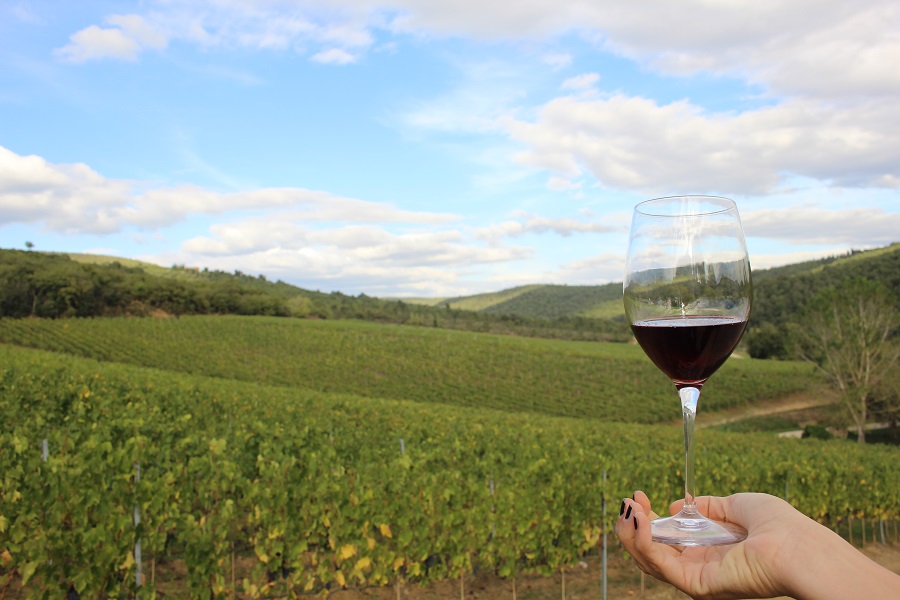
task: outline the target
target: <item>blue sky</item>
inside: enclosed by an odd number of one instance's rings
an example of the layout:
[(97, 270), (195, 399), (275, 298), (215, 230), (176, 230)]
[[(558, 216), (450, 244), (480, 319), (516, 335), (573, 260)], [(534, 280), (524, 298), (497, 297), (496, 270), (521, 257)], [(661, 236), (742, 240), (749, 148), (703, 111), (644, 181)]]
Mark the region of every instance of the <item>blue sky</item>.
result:
[(311, 289), (385, 296), (444, 296), (493, 291), (527, 283), (595, 284), (621, 280), (628, 226), (634, 203), (662, 195), (701, 193), (730, 196), (739, 204), (755, 269), (900, 242), (900, 11), (893, 0), (708, 2), (537, 0), (528, 3), (418, 0), (169, 0), (68, 2), (1, 0), (0, 5), (0, 247), (108, 254), (154, 262), (260, 274)]

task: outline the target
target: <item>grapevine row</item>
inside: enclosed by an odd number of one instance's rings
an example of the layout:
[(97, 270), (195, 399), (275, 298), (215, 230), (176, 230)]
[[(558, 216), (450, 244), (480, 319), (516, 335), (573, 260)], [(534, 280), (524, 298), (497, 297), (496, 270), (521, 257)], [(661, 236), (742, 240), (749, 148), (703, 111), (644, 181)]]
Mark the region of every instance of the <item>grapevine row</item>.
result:
[[(184, 317), (177, 319), (79, 319), (53, 321), (0, 319), (0, 341), (98, 359), (191, 373), (320, 391), (464, 406), (482, 407), (620, 422), (654, 423), (678, 421), (681, 413), (671, 384), (636, 346), (624, 344), (559, 342), (413, 327), (376, 325), (364, 323), (237, 317)], [(782, 396), (821, 384), (810, 366), (800, 363), (735, 359), (728, 362), (705, 387), (701, 411), (713, 411)]]
[[(367, 398), (177, 374), (0, 346), (0, 547), (30, 596), (60, 597), (73, 588), (81, 597), (126, 596), (135, 593), (133, 547), (139, 538), (145, 559), (185, 561), (189, 597), (299, 595), (354, 585), (383, 585), (399, 581), (431, 582), (485, 568), (508, 578), (525, 571), (547, 573), (577, 562), (612, 525), (613, 514), (602, 520), (601, 497), (615, 502), (640, 486), (662, 506), (680, 496), (681, 442), (678, 428), (619, 424)], [(833, 442), (773, 440), (769, 436), (701, 433), (699, 441), (697, 486), (701, 493), (726, 494), (745, 489), (780, 494), (790, 485), (790, 502), (811, 516), (826, 522), (846, 515), (893, 519), (900, 515), (900, 483), (896, 478), (897, 450)], [(229, 557), (236, 551), (255, 557), (254, 572), (231, 587)], [(49, 457), (41, 458), (40, 440), (48, 439)], [(132, 516), (136, 506), (142, 519), (136, 528)], [(156, 590), (146, 584), (142, 595), (152, 596)]]

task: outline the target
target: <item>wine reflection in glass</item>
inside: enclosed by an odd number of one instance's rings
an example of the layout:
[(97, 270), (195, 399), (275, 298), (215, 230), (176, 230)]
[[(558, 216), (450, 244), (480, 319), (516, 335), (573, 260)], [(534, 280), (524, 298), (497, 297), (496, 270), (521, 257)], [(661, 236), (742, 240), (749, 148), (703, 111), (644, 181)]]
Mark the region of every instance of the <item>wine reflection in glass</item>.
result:
[(675, 196), (642, 202), (635, 207), (632, 221), (623, 287), (625, 311), (636, 340), (654, 364), (672, 380), (680, 397), (683, 410), (685, 457), (685, 506), (677, 515), (652, 521), (651, 529), (654, 541), (680, 546), (705, 546), (735, 543), (746, 538), (747, 532), (736, 524), (713, 521), (700, 514), (695, 501), (693, 453), (695, 416), (702, 386), (733, 352), (745, 330), (750, 312), (752, 291), (749, 259), (737, 207), (731, 199), (709, 196)]

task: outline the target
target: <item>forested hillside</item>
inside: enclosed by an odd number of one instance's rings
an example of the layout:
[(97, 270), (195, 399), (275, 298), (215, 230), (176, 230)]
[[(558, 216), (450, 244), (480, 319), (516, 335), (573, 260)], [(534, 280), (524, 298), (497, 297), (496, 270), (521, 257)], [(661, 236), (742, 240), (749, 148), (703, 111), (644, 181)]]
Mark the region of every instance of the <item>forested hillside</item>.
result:
[(436, 307), (401, 301), (306, 290), (280, 281), (272, 282), (261, 276), (253, 277), (237, 271), (230, 273), (173, 266), (169, 269), (134, 261), (94, 256), (0, 250), (0, 317), (22, 318), (27, 317), (56, 318), (110, 316), (167, 316), (225, 314), (331, 319), (357, 319), (380, 322), (563, 339), (626, 341), (630, 336), (625, 321), (568, 316), (549, 318), (520, 315), (482, 313), (445, 306)]
[[(165, 268), (129, 260), (106, 257), (0, 250), (0, 317), (61, 317), (221, 314), (256, 315), (327, 319), (351, 319), (562, 339), (625, 341), (631, 339), (621, 304), (622, 291), (620, 282), (595, 286), (529, 285), (487, 294), (430, 300), (420, 299), (407, 301), (311, 291), (260, 276), (179, 267)], [(854, 276), (880, 281), (900, 299), (900, 243), (887, 247), (754, 272), (754, 303), (746, 342), (755, 357), (786, 357), (784, 340), (785, 324), (797, 317), (806, 303), (820, 291)]]
[(900, 243), (885, 248), (864, 252), (855, 252), (848, 256), (825, 260), (808, 262), (754, 273), (754, 302), (747, 340), (752, 354), (759, 358), (788, 356), (788, 350), (784, 345), (786, 325), (797, 320), (808, 303), (826, 288), (832, 288), (852, 278), (864, 278), (878, 282), (892, 292), (900, 310)]

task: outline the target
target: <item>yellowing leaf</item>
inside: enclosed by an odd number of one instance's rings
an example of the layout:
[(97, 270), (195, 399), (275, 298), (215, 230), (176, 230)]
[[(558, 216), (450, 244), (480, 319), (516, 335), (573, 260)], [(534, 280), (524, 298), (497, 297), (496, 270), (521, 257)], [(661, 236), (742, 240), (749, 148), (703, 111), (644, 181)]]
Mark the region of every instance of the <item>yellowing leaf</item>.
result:
[(371, 558), (367, 557), (362, 557), (364, 558), (359, 559), (356, 564), (354, 568), (355, 571), (363, 571), (369, 568), (371, 564)]
[(335, 574), (335, 580), (341, 587), (345, 587), (346, 585), (346, 581), (343, 574), (339, 569)]
[(366, 539), (369, 550), (373, 550), (374, 549), (376, 544), (376, 540), (375, 539), (371, 537), (367, 537)]
[(20, 569), (20, 573), (22, 580), (23, 585), (27, 584), (33, 575), (40, 563), (40, 561), (33, 561), (27, 563)]
[(356, 554), (356, 549), (354, 545), (350, 544), (341, 547), (339, 555), (342, 560), (346, 560), (352, 557)]
[(258, 546), (254, 548), (255, 552), (260, 561), (265, 564), (269, 564), (268, 563), (270, 559), (265, 551)]
[(125, 561), (118, 567), (122, 570), (127, 570), (131, 568), (135, 563), (134, 556), (131, 553), (127, 554)]
[(404, 564), (405, 563), (405, 559), (403, 557), (399, 557), (394, 560), (393, 565), (393, 570), (396, 571), (400, 569)]
[(380, 524), (379, 529), (382, 535), (388, 538), (392, 538), (392, 532), (390, 526), (387, 524)]

